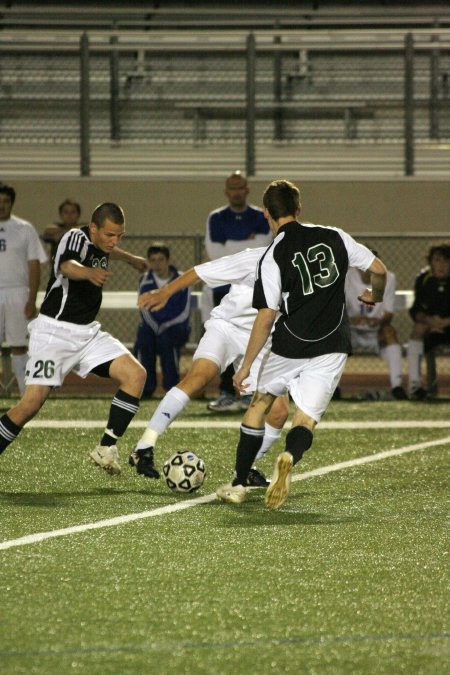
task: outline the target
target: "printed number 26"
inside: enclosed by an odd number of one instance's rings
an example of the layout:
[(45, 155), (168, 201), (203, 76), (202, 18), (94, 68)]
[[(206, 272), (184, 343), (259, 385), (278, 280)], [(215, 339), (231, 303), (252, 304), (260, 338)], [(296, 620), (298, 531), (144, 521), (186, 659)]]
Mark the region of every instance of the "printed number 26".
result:
[[(323, 288), (327, 287), (333, 284), (339, 276), (339, 272), (335, 262), (332, 249), (327, 244), (318, 244), (308, 249), (306, 254), (307, 262), (301, 251), (297, 252), (294, 256), (292, 263), (298, 270), (301, 276), (304, 296), (314, 293), (314, 285)], [(320, 268), (320, 272), (312, 276), (308, 266), (307, 261), (310, 263), (318, 261)]]

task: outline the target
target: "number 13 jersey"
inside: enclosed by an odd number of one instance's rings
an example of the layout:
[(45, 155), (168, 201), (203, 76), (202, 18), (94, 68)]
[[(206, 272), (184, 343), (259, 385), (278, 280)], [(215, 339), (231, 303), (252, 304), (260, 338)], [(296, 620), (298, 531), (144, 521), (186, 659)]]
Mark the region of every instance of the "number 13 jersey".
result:
[(268, 308), (281, 311), (272, 338), (272, 352), (287, 358), (310, 358), (329, 353), (351, 353), (350, 331), (345, 308), (345, 279), (349, 265), (366, 271), (374, 259), (374, 254), (341, 229), (291, 221), (280, 228), (274, 241), (259, 262), (253, 297), (253, 307), (257, 309)]

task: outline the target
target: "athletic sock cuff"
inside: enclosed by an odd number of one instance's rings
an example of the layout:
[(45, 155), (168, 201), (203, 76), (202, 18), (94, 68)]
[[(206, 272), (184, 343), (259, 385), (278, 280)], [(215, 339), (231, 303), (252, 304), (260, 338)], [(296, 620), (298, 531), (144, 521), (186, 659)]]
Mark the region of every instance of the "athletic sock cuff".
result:
[(264, 436), (265, 430), (264, 428), (255, 428), (248, 426), (242, 423), (240, 429), (242, 433), (252, 436)]
[(184, 405), (184, 404), (190, 400), (190, 398), (184, 391), (179, 388), (175, 386), (172, 388), (169, 393), (178, 401)]
[(15, 424), (7, 415), (8, 414), (4, 414), (0, 419), (0, 425), (2, 425), (6, 431), (13, 435), (14, 437), (18, 435), (21, 431), (23, 427), (21, 427)]

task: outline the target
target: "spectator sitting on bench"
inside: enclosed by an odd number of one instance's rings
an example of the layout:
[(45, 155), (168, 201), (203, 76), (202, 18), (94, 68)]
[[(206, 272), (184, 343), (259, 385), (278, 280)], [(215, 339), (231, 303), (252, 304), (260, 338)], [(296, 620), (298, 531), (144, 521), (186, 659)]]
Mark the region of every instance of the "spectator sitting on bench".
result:
[(441, 345), (450, 345), (450, 244), (444, 243), (430, 248), (427, 258), (428, 266), (420, 272), (415, 281), (415, 292), (413, 305), (410, 309), (410, 315), (414, 323), (410, 339), (408, 343), (408, 352), (407, 357), (409, 381), (409, 395), (412, 400), (423, 400), (427, 395), (427, 391), (422, 387), (420, 369), (422, 355)]
[[(407, 396), (402, 384), (402, 369), (401, 346), (395, 329), (392, 324), (394, 309), (396, 282), (394, 273), (388, 271), (385, 291), (383, 301), (372, 307), (366, 306), (357, 299), (370, 283), (370, 272), (366, 272), (350, 267), (347, 272), (345, 285), (346, 307), (350, 325), (352, 349), (356, 351), (361, 351), (378, 354), (387, 362), (389, 370), (391, 391), (393, 398), (399, 400), (406, 400)], [(378, 255), (376, 251), (372, 251), (374, 255)]]

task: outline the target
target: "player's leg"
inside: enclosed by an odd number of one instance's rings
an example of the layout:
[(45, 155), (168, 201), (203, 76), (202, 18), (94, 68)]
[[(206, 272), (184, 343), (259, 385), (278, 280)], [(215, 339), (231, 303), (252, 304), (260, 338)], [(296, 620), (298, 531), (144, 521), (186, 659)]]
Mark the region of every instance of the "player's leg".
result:
[(43, 385), (27, 385), (24, 394), (18, 403), (5, 413), (0, 419), (0, 454), (5, 450), (8, 445), (14, 441), (22, 430), (23, 426), (35, 416), (42, 406), (50, 393), (51, 387)]
[(240, 436), (236, 451), (235, 475), (231, 483), (225, 484), (219, 487), (216, 492), (217, 496), (223, 501), (230, 503), (241, 503), (245, 498), (248, 475), (257, 454), (262, 445), (264, 434), (264, 420), (271, 408), (276, 396), (270, 393), (255, 391), (251, 403), (245, 414), (240, 427)]
[(24, 312), (24, 308), (28, 298), (28, 289), (10, 289), (7, 295), (2, 303), (3, 307), (5, 332), (5, 338), (7, 343), (11, 349), (11, 364), (18, 386), (21, 397), (25, 390), (25, 380), (26, 366), (28, 358), (27, 352), (28, 340), (28, 321)]
[(205, 326), (206, 330), (200, 341), (193, 358), (193, 363), (188, 373), (178, 385), (169, 391), (158, 406), (149, 423), (144, 433), (131, 453), (129, 459), (130, 465), (135, 466), (138, 472), (148, 477), (159, 478), (159, 473), (154, 465), (154, 448), (159, 435), (164, 432), (176, 417), (180, 414), (191, 398), (200, 394), (204, 389), (228, 363), (232, 362), (236, 356), (233, 335), (229, 324), (222, 320), (213, 320), (206, 321)]
[(0, 420), (0, 453), (16, 438), (25, 424), (35, 416), (47, 398), (52, 388), (61, 385), (66, 374), (72, 369), (78, 358), (78, 351), (74, 346), (76, 339), (72, 334), (67, 335), (64, 330), (64, 324), (41, 315), (29, 324), (30, 337), (29, 342), (29, 357), (27, 362), (25, 382), (26, 386), (24, 394), (20, 401), (5, 414)]
[(179, 383), (180, 377), (179, 371), (180, 349), (180, 326), (175, 325), (169, 328), (157, 337), (157, 352), (159, 355), (163, 381), (163, 387), (166, 392)]
[(415, 321), (407, 347), (408, 383), (409, 395), (411, 399), (418, 400), (422, 400), (427, 394), (426, 390), (422, 387), (421, 380), (421, 363), (424, 351), (424, 338), (428, 330), (426, 324)]
[(124, 433), (139, 408), (139, 404), (146, 378), (146, 372), (144, 368), (122, 343), (108, 333), (100, 330), (99, 324), (95, 323), (78, 329), (78, 334), (82, 346), (78, 351), (78, 360), (73, 370), (81, 377), (85, 377), (91, 373), (101, 377), (114, 379), (118, 383), (119, 387), (111, 403), (107, 424), (99, 445), (89, 455), (92, 461), (109, 473), (118, 474), (121, 470), (118, 459), (117, 441)]
[(279, 455), (276, 461), (271, 483), (267, 490), (265, 500), (267, 507), (273, 509), (278, 508), (285, 500), (288, 494), (291, 480), (291, 471), (293, 467), (302, 457), (312, 444), (314, 428), (320, 420), (328, 405), (338, 384), (346, 363), (347, 355), (337, 353), (301, 360), (285, 360), (291, 363), (292, 378), (289, 383), (289, 390), (296, 406), (291, 429), (286, 436), (285, 451)]
[(281, 436), (283, 428), (289, 415), (289, 401), (288, 396), (284, 395), (276, 398), (265, 421), (264, 439), (260, 449), (257, 454), (255, 461), (258, 461), (263, 458), (275, 442), (277, 442)]
[(156, 337), (153, 331), (145, 323), (138, 327), (134, 351), (138, 360), (146, 370), (147, 375), (143, 393), (144, 396), (151, 397), (153, 394), (157, 384), (156, 377)]
[(400, 400), (406, 400), (407, 396), (402, 383), (402, 361), (401, 348), (395, 328), (392, 325), (388, 324), (381, 327), (379, 332), (380, 354), (383, 359), (387, 362), (389, 370), (390, 378), (391, 391), (395, 399)]
[(216, 377), (218, 370), (217, 363), (205, 358), (200, 358), (194, 360), (188, 373), (178, 385), (169, 390), (160, 403), (153, 414), (144, 432), (130, 456), (129, 461), (130, 465), (136, 467), (137, 472), (148, 477), (159, 478), (159, 473), (154, 465), (154, 449), (159, 435), (165, 432), (172, 422), (176, 419), (193, 397), (199, 395), (210, 382)]
[(90, 454), (91, 460), (96, 464), (112, 475), (119, 474), (121, 470), (117, 447), (118, 439), (122, 437), (138, 410), (140, 399), (146, 380), (146, 371), (136, 358), (129, 353), (125, 353), (107, 362), (100, 364), (90, 371), (102, 377), (109, 377), (117, 381), (119, 385), (110, 406), (107, 424), (99, 444)]

